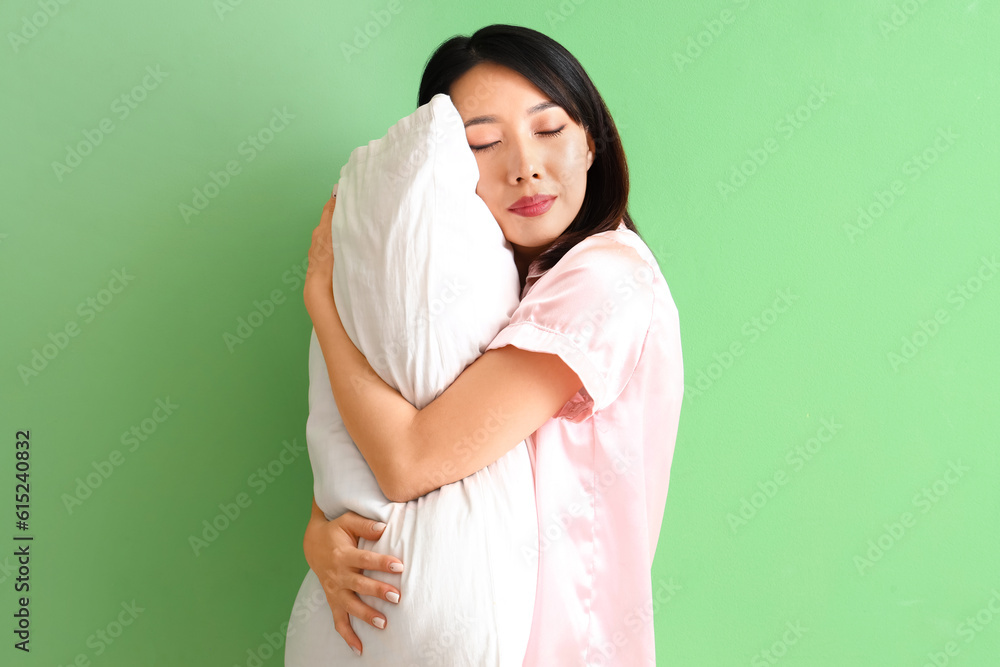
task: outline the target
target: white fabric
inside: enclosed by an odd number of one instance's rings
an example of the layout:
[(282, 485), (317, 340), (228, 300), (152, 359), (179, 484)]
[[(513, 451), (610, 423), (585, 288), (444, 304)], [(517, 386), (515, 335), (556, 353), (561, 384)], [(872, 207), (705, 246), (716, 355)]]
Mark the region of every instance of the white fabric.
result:
[[(536, 586), (538, 531), (531, 464), (524, 441), (487, 468), (405, 504), (386, 500), (366, 462), (346, 432), (333, 399), (326, 365), (314, 329), (310, 342), (307, 438), (317, 504), (330, 519), (348, 510), (388, 523), (380, 541), (361, 540), (359, 548), (397, 556), (406, 565), (403, 574), (366, 571), (367, 576), (396, 585), (402, 593), (399, 605), (366, 595), (360, 598), (389, 619), (383, 631), (351, 616), (351, 624), (364, 646), (364, 655), (358, 659), (336, 630), (319, 580), (310, 569), (301, 585), (288, 626), (285, 659), (289, 667), (352, 664), (390, 666), (521, 667), (530, 631)], [(341, 171), (332, 223), (334, 254), (333, 294), (346, 331), (377, 373), (417, 408), (426, 406), (487, 348), (518, 306), (520, 286), (511, 248), (485, 203), (474, 193), (480, 174), (460, 116), (448, 95), (440, 94), (389, 129), (386, 136), (355, 149)], [(464, 449), (473, 443), (456, 443), (456, 458)]]

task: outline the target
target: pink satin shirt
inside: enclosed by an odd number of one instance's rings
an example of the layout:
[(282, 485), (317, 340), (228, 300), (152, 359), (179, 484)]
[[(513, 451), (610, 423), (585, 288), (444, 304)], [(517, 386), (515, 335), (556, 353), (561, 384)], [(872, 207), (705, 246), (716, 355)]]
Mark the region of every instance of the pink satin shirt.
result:
[(539, 575), (530, 637), (523, 666), (530, 667), (613, 665), (655, 667), (651, 567), (661, 527), (683, 393), (683, 369), (677, 308), (654, 256), (639, 236), (621, 223), (616, 230), (596, 234), (575, 245), (549, 272), (541, 273), (531, 265), (518, 309), (486, 349), (512, 345), (521, 349), (558, 354), (578, 375), (584, 387), (527, 440), (534, 476), (539, 528)]

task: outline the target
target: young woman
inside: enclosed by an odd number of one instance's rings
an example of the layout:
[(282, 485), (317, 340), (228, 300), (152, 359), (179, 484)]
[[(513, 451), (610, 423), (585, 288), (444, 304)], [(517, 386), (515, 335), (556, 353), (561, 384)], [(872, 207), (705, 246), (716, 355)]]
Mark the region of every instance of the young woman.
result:
[[(331, 198), (313, 235), (304, 298), (330, 371), (334, 397), (347, 429), (392, 501), (408, 501), (481, 470), (527, 437), (534, 473), (539, 529), (539, 575), (526, 665), (655, 664), (650, 567), (659, 537), (683, 392), (683, 372), (677, 309), (654, 256), (639, 235), (627, 210), (629, 179), (622, 143), (604, 102), (580, 63), (562, 46), (539, 32), (518, 26), (493, 25), (443, 43), (427, 63), (420, 86), (418, 107), (442, 91), (450, 95), (464, 122), (480, 173), (477, 190), (511, 244), (522, 287), (521, 301), (510, 322), (479, 357), (434, 401), (419, 411), (380, 379), (343, 331), (330, 287), (333, 261), (325, 247), (335, 199)], [(338, 633), (354, 648), (363, 650), (347, 616), (384, 628), (388, 620), (361, 601), (359, 594), (393, 600), (407, 593), (362, 575), (363, 570), (398, 571), (399, 559), (357, 549), (359, 536), (377, 541), (383, 526), (350, 512), (328, 522), (315, 503), (303, 543), (307, 561), (323, 582)], [(471, 436), (478, 446), (456, 458), (452, 444)]]

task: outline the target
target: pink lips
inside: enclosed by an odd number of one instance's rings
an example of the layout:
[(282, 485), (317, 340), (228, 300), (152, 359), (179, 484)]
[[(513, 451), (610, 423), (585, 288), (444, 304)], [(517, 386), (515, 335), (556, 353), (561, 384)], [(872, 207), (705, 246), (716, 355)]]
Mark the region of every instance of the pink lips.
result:
[(524, 216), (535, 216), (543, 214), (551, 208), (552, 204), (556, 197), (551, 195), (540, 194), (529, 197), (523, 197), (513, 204), (509, 209), (513, 213)]

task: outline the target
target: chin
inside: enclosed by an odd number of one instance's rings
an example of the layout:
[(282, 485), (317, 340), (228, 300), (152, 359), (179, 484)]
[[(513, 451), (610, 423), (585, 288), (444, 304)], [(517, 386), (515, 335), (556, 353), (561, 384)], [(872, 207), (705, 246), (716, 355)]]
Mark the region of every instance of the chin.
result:
[(534, 249), (547, 247), (558, 238), (561, 233), (568, 227), (571, 221), (556, 224), (548, 215), (554, 212), (550, 210), (545, 215), (532, 218), (520, 216), (507, 211), (500, 227), (507, 241), (513, 245), (525, 249)]

